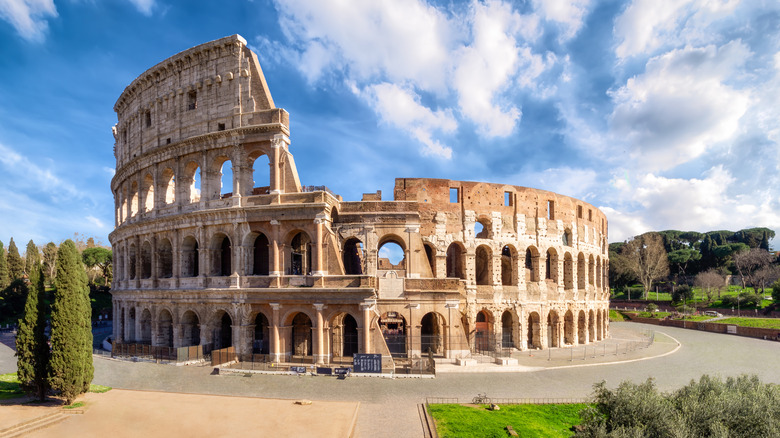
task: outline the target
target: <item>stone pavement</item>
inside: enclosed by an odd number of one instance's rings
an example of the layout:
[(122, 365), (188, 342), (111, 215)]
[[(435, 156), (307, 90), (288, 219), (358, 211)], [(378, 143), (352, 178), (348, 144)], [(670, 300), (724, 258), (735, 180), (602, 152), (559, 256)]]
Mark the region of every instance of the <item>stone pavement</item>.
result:
[[(179, 366), (138, 363), (95, 358), (95, 383), (120, 388), (206, 394), (221, 394), (284, 399), (306, 398), (313, 400), (350, 401), (360, 403), (356, 437), (414, 437), (423, 435), (416, 405), (428, 397), (451, 397), (466, 401), (482, 391), (495, 398), (579, 398), (591, 396), (593, 384), (605, 380), (610, 388), (625, 380), (640, 382), (652, 376), (661, 390), (675, 389), (704, 374), (730, 376), (746, 373), (756, 374), (765, 382), (780, 383), (780, 372), (776, 365), (780, 360), (780, 343), (748, 338), (667, 327), (660, 327), (631, 323), (611, 323), (613, 343), (620, 339), (639, 339), (641, 331), (656, 330), (656, 343), (651, 347), (613, 356), (618, 362), (597, 364), (592, 360), (569, 361), (565, 356), (549, 361), (543, 354), (528, 357), (520, 364), (529, 368), (515, 372), (492, 372), (493, 364), (478, 365), (480, 372), (462, 373), (441, 372), (435, 379), (395, 379), (350, 377), (344, 380), (327, 377), (262, 375), (211, 375), (212, 367)], [(8, 349), (0, 345), (0, 372), (5, 365)], [(598, 359), (608, 360), (609, 354)]]

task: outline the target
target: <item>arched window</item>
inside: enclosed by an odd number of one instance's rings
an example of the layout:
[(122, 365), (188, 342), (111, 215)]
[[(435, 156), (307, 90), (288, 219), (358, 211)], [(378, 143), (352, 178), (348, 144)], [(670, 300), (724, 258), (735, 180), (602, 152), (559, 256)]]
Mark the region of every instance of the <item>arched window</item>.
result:
[(475, 265), (476, 271), (475, 269), (476, 283), (478, 285), (488, 285), (492, 284), (492, 255), (490, 250), (486, 245), (481, 245), (476, 250)]
[(175, 202), (175, 193), (176, 189), (175, 178), (175, 174), (171, 168), (166, 168), (162, 173), (162, 187), (164, 198), (163, 200), (166, 205), (171, 204)]
[(478, 219), (475, 223), (475, 238), (482, 238), (486, 239), (490, 238), (491, 230), (491, 221), (487, 218), (483, 217)]
[(564, 254), (564, 289), (573, 289), (574, 286), (573, 281), (573, 271), (574, 269), (572, 256), (568, 252)]
[(184, 201), (192, 203), (199, 202), (201, 198), (201, 167), (194, 161), (188, 163), (185, 168), (184, 178), (182, 178), (182, 182), (185, 192)]
[(151, 278), (152, 274), (152, 254), (151, 245), (149, 241), (145, 241), (142, 246), (141, 257), (141, 278), (146, 279)]
[(430, 267), (431, 271), (431, 277), (436, 278), (436, 260), (435, 262), (436, 249), (430, 243), (425, 243), (424, 246), (426, 254), (426, 258)]
[(310, 275), (311, 273), (312, 258), (311, 251), (311, 242), (309, 236), (302, 232), (298, 232), (293, 238), (291, 242), (289, 275)]
[(546, 279), (551, 280), (556, 283), (558, 282), (558, 257), (557, 253), (554, 249), (550, 248), (547, 252), (546, 265)]
[(220, 198), (225, 198), (230, 197), (234, 194), (233, 185), (233, 168), (231, 160), (227, 160), (222, 163), (220, 170)]
[(464, 259), (463, 255), (464, 251), (462, 246), (459, 242), (454, 242), (447, 248), (446, 263), (447, 277), (465, 279)]
[(158, 248), (159, 267), (158, 278), (169, 278), (173, 276), (173, 258), (171, 242), (166, 237), (160, 241)]
[(539, 254), (535, 247), (529, 247), (526, 251), (525, 262), (526, 280), (530, 282), (539, 282)]
[(578, 255), (577, 266), (578, 289), (585, 289), (586, 285), (586, 264), (584, 255), (581, 253)]
[(255, 239), (253, 243), (253, 256), (252, 275), (269, 275), (269, 242), (266, 236), (261, 233)]
[(405, 261), (405, 254), (402, 245), (393, 240), (387, 240), (378, 247), (378, 263), (377, 268), (380, 270), (406, 270)]
[(128, 255), (128, 260), (129, 264), (128, 268), (129, 272), (129, 279), (133, 280), (136, 278), (137, 266), (137, 249), (135, 244), (131, 244), (129, 248)]
[(197, 240), (191, 236), (187, 236), (182, 242), (181, 273), (182, 277), (197, 277), (199, 274), (199, 249)]
[(154, 196), (155, 192), (154, 187), (154, 180), (151, 174), (147, 174), (144, 178), (143, 185), (143, 196), (144, 212), (148, 212), (154, 210)]
[(517, 284), (516, 265), (516, 253), (513, 247), (507, 245), (502, 249), (501, 266), (501, 273), (502, 285), (508, 286)]
[(230, 240), (226, 235), (220, 233), (214, 236), (212, 246), (215, 255), (212, 275), (219, 276), (230, 276), (232, 273), (232, 259), (231, 248), (232, 248)]
[(345, 242), (342, 257), (346, 276), (347, 275), (362, 275), (363, 271), (362, 267), (363, 265), (363, 246), (361, 241), (356, 238), (350, 238)]
[(130, 216), (135, 216), (139, 211), (139, 190), (137, 182), (134, 181), (131, 186), (130, 205)]
[(270, 190), (270, 161), (267, 155), (261, 154), (257, 156), (250, 156), (250, 160), (252, 163), (252, 171), (253, 185), (252, 194), (257, 195), (268, 194)]

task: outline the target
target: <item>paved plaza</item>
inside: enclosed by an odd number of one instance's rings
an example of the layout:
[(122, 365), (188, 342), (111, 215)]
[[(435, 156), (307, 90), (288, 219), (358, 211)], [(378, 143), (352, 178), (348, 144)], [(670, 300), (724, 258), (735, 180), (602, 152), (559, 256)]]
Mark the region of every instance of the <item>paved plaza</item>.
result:
[[(640, 382), (652, 376), (661, 390), (675, 389), (704, 374), (726, 377), (743, 373), (756, 374), (765, 382), (780, 383), (780, 370), (776, 365), (780, 359), (780, 343), (698, 331), (629, 323), (612, 323), (611, 327), (612, 337), (606, 348), (597, 346), (583, 358), (566, 356), (557, 349), (558, 355), (548, 360), (546, 352), (528, 353), (512, 373), (505, 368), (483, 363), (472, 368), (470, 373), (457, 373), (454, 365), (439, 365), (436, 379), (397, 379), (352, 377), (342, 380), (330, 377), (264, 375), (254, 374), (212, 375), (212, 367), (162, 365), (95, 358), (95, 383), (116, 388), (198, 394), (228, 395), (277, 399), (309, 399), (317, 401), (356, 402), (360, 404), (355, 435), (359, 437), (423, 436), (417, 405), (427, 397), (452, 397), (467, 401), (481, 391), (495, 398), (581, 398), (590, 396), (594, 383), (604, 380), (611, 388), (624, 380)], [(655, 344), (646, 349), (610, 352), (622, 339), (633, 340), (640, 339), (642, 333), (655, 330)], [(9, 348), (0, 345), (0, 373), (15, 370), (15, 361)]]

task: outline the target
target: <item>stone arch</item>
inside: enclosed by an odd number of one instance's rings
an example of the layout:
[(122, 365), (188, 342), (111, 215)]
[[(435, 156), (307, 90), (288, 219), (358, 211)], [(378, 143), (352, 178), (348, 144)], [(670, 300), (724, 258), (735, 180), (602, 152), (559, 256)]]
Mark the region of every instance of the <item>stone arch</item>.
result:
[(182, 333), (181, 346), (195, 346), (200, 345), (200, 333), (201, 331), (200, 318), (194, 309), (185, 311), (180, 320), (181, 321)]
[(131, 243), (128, 249), (128, 261), (129, 279), (132, 280), (136, 279), (137, 273), (137, 249), (135, 243)]
[(146, 239), (141, 246), (141, 279), (148, 279), (152, 277), (152, 250), (151, 243)]
[(143, 179), (142, 196), (144, 212), (149, 212), (154, 209), (155, 199), (155, 188), (154, 180), (153, 176), (148, 172)]
[(286, 249), (286, 258), (289, 262), (288, 275), (311, 275), (312, 265), (312, 239), (306, 232), (298, 230), (299, 231), (291, 233), (289, 244)]
[(393, 357), (403, 357), (407, 356), (407, 344), (408, 328), (405, 318), (399, 312), (386, 312), (379, 317), (379, 326), (386, 344), (390, 352)]
[(250, 256), (248, 262), (247, 271), (248, 275), (269, 275), (270, 271), (270, 252), (271, 248), (269, 240), (265, 234), (261, 232), (251, 232), (245, 240), (250, 248)]
[(173, 252), (171, 243), (168, 238), (163, 238), (159, 241), (157, 250), (158, 256), (158, 278), (171, 278), (173, 275)]
[(584, 344), (587, 342), (588, 338), (586, 334), (588, 325), (587, 324), (587, 320), (586, 315), (584, 310), (580, 310), (578, 314), (577, 333), (578, 344)]
[(131, 306), (128, 310), (128, 327), (127, 325), (128, 333), (128, 341), (135, 341), (136, 339), (135, 327), (136, 319), (136, 312), (135, 307)]
[(466, 279), (465, 272), (465, 249), (462, 243), (458, 242), (453, 242), (448, 246), (446, 257), (446, 263), (447, 277), (454, 278)]
[(342, 260), (343, 262), (345, 275), (363, 275), (363, 255), (364, 251), (363, 244), (357, 237), (351, 237), (345, 241), (342, 254)]
[(502, 337), (501, 344), (502, 348), (511, 348), (515, 346), (514, 339), (514, 335), (515, 319), (513, 313), (506, 309), (502, 314), (501, 318), (502, 330)]
[(492, 256), (492, 250), (486, 245), (481, 245), (476, 248), (475, 257), (475, 279), (477, 285), (491, 285), (493, 282), (492, 273), (493, 269)]
[(574, 289), (574, 284), (573, 279), (574, 267), (572, 255), (568, 252), (564, 252), (564, 288), (567, 289)]
[(539, 253), (535, 246), (530, 246), (526, 249), (525, 264), (525, 271), (526, 281), (531, 282), (537, 282), (540, 280), (539, 269)]
[(558, 265), (558, 255), (557, 251), (553, 248), (549, 248), (546, 255), (545, 278), (557, 284), (559, 280)]
[(181, 277), (196, 277), (200, 275), (199, 262), (199, 247), (197, 239), (192, 236), (187, 236), (182, 240), (181, 259)]
[(130, 216), (135, 216), (139, 211), (139, 189), (137, 181), (133, 181), (131, 185), (129, 201), (130, 203)]
[(219, 309), (215, 313), (212, 320), (212, 340), (214, 349), (221, 349), (233, 346), (233, 332), (232, 328), (233, 324), (233, 319), (229, 312), (223, 309)]
[(588, 328), (589, 339), (592, 343), (597, 340), (596, 331), (596, 321), (594, 311), (593, 309), (590, 309), (588, 313), (589, 316), (588, 321)]
[(305, 312), (298, 311), (288, 316), (290, 329), (290, 344), (292, 348), (291, 352), (293, 356), (312, 356), (312, 329), (313, 325), (311, 317)]
[(476, 219), (474, 232), (475, 238), (488, 239), (492, 239), (492, 225), (491, 218), (486, 216), (481, 216)]
[(529, 313), (528, 319), (527, 336), (527, 342), (528, 348), (535, 348), (537, 349), (542, 348), (541, 327), (539, 313), (534, 311)]
[(232, 247), (230, 238), (225, 233), (217, 232), (211, 237), (211, 253), (213, 254), (211, 275), (216, 276), (230, 276), (232, 273)]
[(162, 182), (161, 186), (161, 190), (162, 198), (163, 203), (167, 205), (172, 204), (176, 201), (176, 190), (175, 173), (170, 167), (166, 167), (162, 172), (161, 177)]
[(445, 321), (444, 317), (437, 312), (427, 312), (421, 319), (421, 354), (427, 354), (429, 350), (435, 355), (439, 355), (444, 353), (443, 337)]
[(270, 340), (270, 325), (268, 317), (263, 312), (259, 311), (255, 316), (254, 321), (254, 328), (252, 348), (254, 354), (269, 354)]
[(342, 312), (335, 315), (332, 320), (332, 347), (334, 356), (345, 357), (350, 357), (359, 352), (358, 347), (358, 341), (359, 337), (358, 330), (358, 323), (356, 318), (348, 312)]
[(571, 310), (567, 310), (564, 316), (564, 343), (568, 345), (574, 344), (575, 333), (574, 328), (574, 316)]
[(234, 172), (235, 168), (232, 160), (226, 157), (221, 156), (217, 158), (217, 161), (222, 160), (218, 168), (219, 172), (218, 173), (217, 179), (220, 183), (218, 192), (219, 198), (224, 198), (231, 197), (235, 193), (234, 186)]
[(171, 313), (168, 309), (161, 309), (158, 316), (158, 345), (173, 348), (173, 318)]
[(517, 261), (518, 254), (514, 246), (510, 245), (506, 245), (502, 248), (501, 265), (501, 277), (502, 285), (507, 286), (514, 286), (518, 284)]
[(570, 228), (566, 228), (562, 234), (561, 237), (562, 245), (565, 246), (571, 247), (573, 243), (572, 232)]
[(547, 325), (548, 347), (559, 347), (559, 338), (558, 334), (559, 326), (559, 317), (557, 312), (555, 309), (551, 309), (548, 313), (547, 320)]
[(200, 165), (195, 161), (189, 161), (184, 168), (184, 173), (182, 177), (182, 186), (183, 194), (182, 198), (185, 202), (194, 203), (199, 202), (201, 198), (202, 180), (202, 174)]
[(474, 347), (476, 352), (493, 351), (493, 334), (494, 318), (491, 312), (484, 308), (476, 314), (475, 321), (475, 332)]
[(139, 343), (146, 344), (151, 344), (152, 336), (152, 316), (151, 312), (149, 308), (144, 308), (141, 313), (140, 324), (140, 330)]
[(427, 261), (431, 271), (432, 278), (436, 278), (436, 254), (437, 252), (435, 246), (429, 242), (425, 242), (424, 247)]
[(399, 251), (403, 253), (402, 259), (398, 263), (394, 263), (388, 257), (386, 263), (381, 257), (377, 261), (377, 268), (381, 270), (406, 270), (407, 266), (406, 254), (408, 246), (405, 239), (395, 234), (385, 234), (379, 238), (377, 249), (378, 258), (380, 257), (383, 246), (392, 245), (387, 248), (393, 251), (392, 246), (393, 244), (398, 246), (394, 251)]
[(586, 264), (584, 254), (580, 252), (577, 259), (577, 283), (578, 289), (584, 290), (586, 287)]
[(261, 195), (270, 193), (271, 179), (271, 165), (269, 157), (265, 153), (264, 151), (259, 150), (250, 153), (248, 157), (250, 165), (252, 178), (252, 195)]

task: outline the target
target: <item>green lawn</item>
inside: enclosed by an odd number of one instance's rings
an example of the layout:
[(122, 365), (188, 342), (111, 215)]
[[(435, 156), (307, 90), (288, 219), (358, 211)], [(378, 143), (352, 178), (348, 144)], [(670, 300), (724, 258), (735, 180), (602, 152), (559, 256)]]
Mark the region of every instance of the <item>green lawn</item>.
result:
[(498, 411), (488, 411), (485, 405), (474, 407), (455, 404), (434, 404), (429, 406), (429, 412), (435, 420), (439, 436), (443, 438), (453, 437), (464, 438), (470, 437), (481, 438), (509, 436), (505, 426), (510, 425), (522, 437), (570, 437), (573, 433), (570, 429), (575, 425), (580, 423), (579, 412), (587, 406), (586, 404), (515, 405), (502, 405)]
[[(731, 306), (722, 303), (722, 298), (728, 296), (736, 296), (743, 292), (754, 293), (753, 288), (750, 287), (743, 289), (739, 286), (730, 286), (722, 291), (719, 299), (716, 292), (713, 296), (713, 302), (709, 303), (709, 307), (718, 308), (731, 308)], [(671, 293), (665, 292), (651, 292), (647, 295), (649, 300), (658, 301), (672, 301)], [(641, 301), (643, 298), (642, 286), (631, 286), (629, 289), (631, 300)], [(706, 295), (702, 289), (698, 287), (693, 287), (694, 299), (690, 303), (704, 303), (706, 300)], [(625, 290), (612, 290), (611, 298), (618, 300), (626, 300), (629, 296)], [(772, 300), (763, 300), (759, 308), (763, 308), (772, 304)], [(771, 289), (766, 289), (763, 295), (771, 295)], [(753, 305), (745, 308), (754, 309)]]
[(714, 322), (725, 324), (739, 325), (745, 327), (765, 328), (776, 329), (780, 329), (780, 319), (772, 319), (750, 318), (739, 318), (736, 317), (732, 318), (728, 318), (719, 320)]
[(610, 309), (609, 312), (609, 320), (612, 322), (620, 322), (625, 321), (625, 318), (622, 313), (612, 309)]
[(2, 400), (20, 397), (24, 395), (24, 393), (20, 388), (19, 382), (17, 378), (16, 373), (0, 374), (0, 400)]

